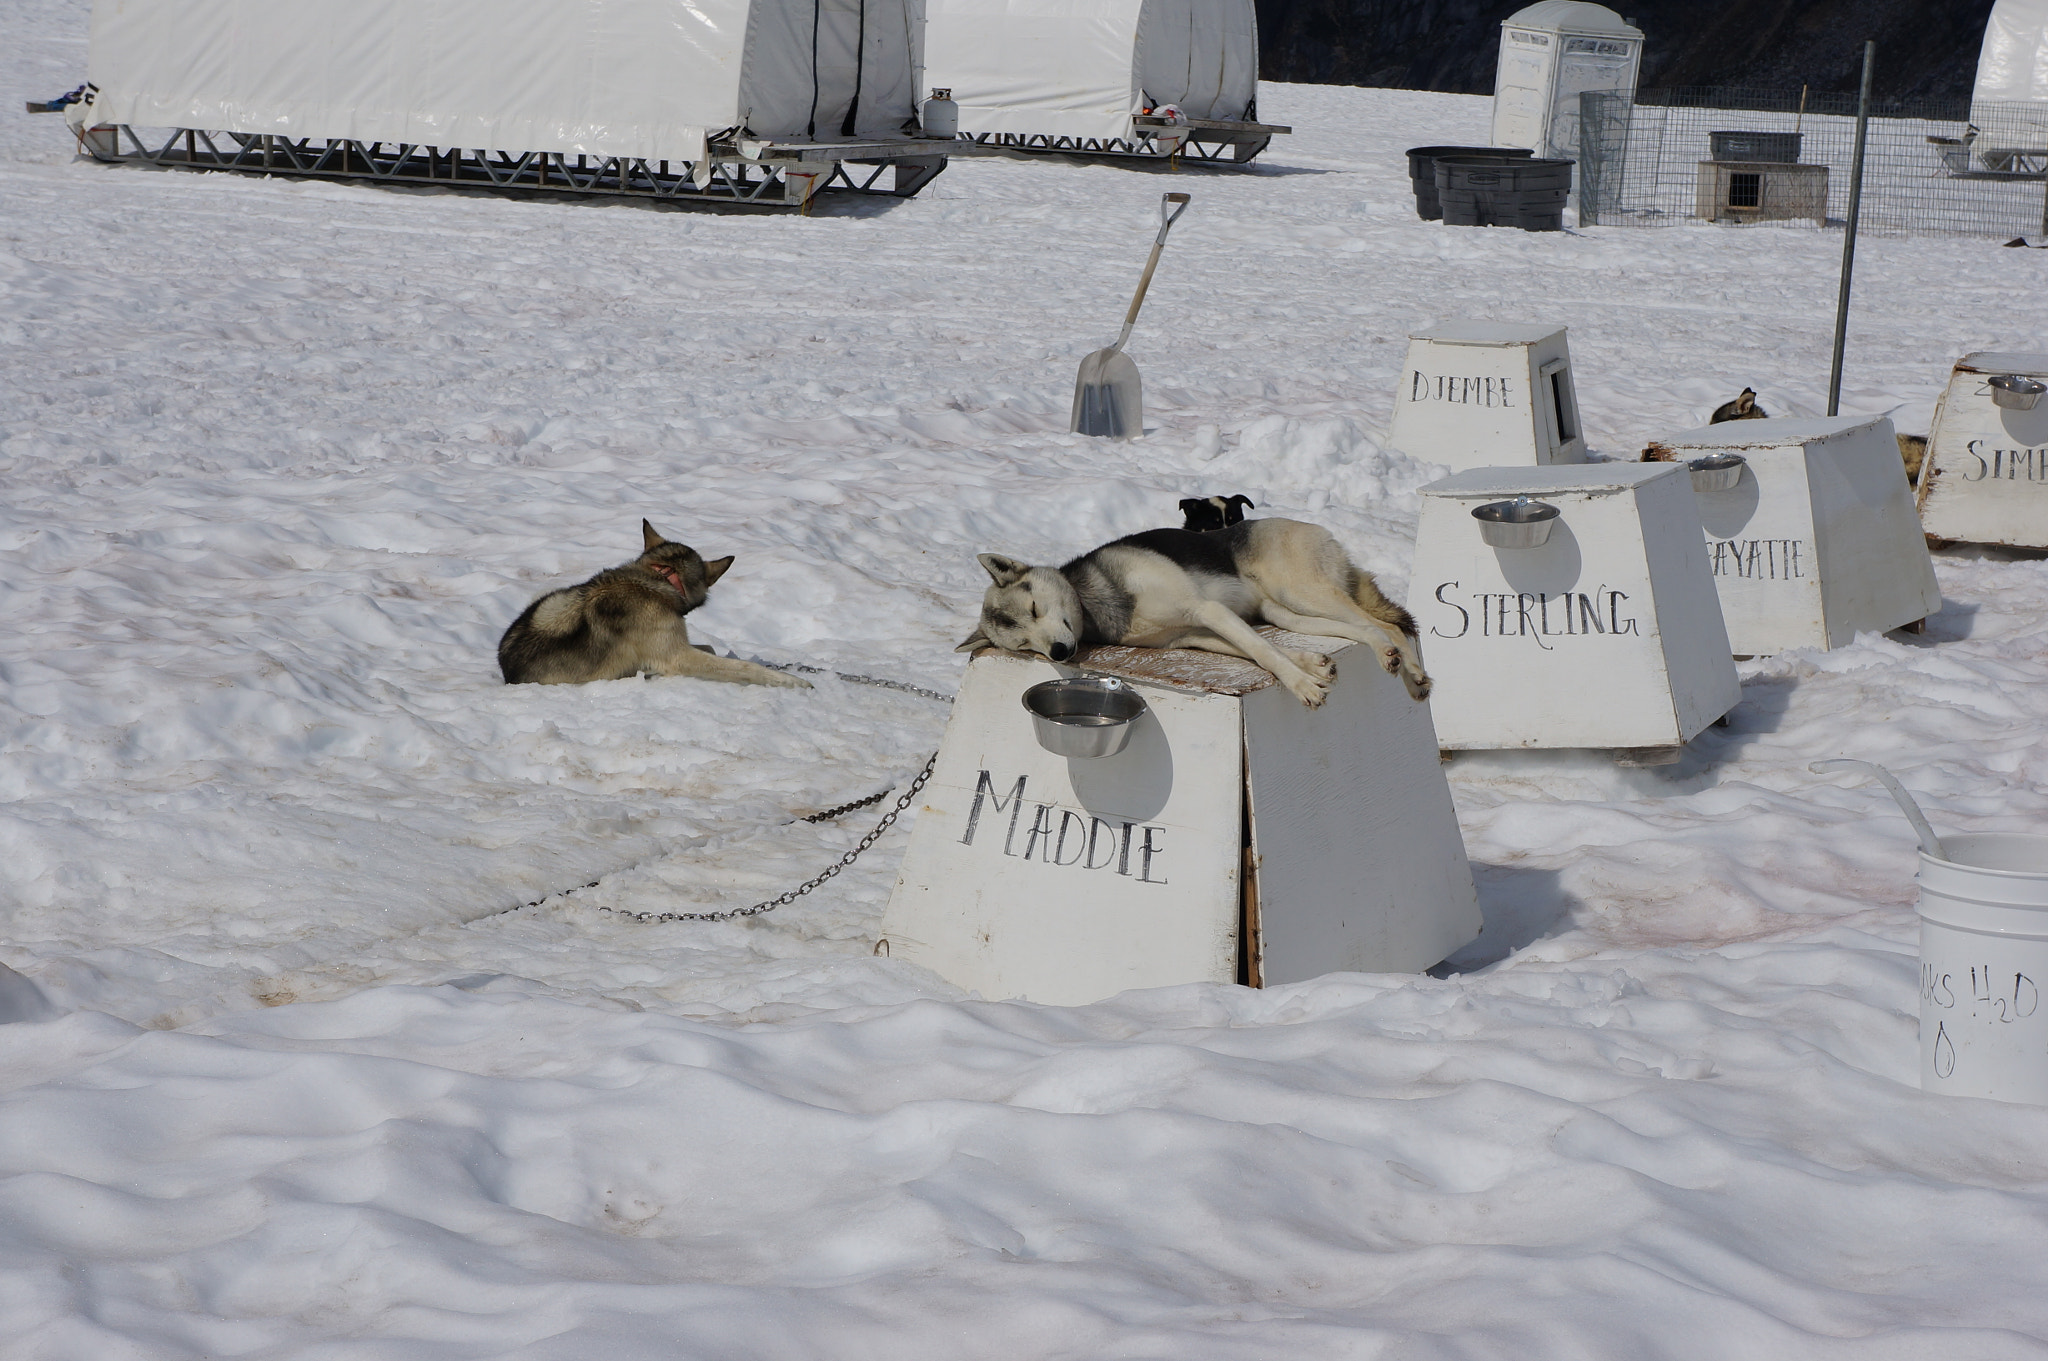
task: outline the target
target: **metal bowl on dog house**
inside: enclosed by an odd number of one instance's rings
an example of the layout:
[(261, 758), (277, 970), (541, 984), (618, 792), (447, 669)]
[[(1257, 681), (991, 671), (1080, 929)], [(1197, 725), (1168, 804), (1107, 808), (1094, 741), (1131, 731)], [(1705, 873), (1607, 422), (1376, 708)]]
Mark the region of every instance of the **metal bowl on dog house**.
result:
[(1881, 632), (1917, 622), (1940, 608), (1940, 596), (1891, 422), (1887, 417), (1737, 419), (1653, 441), (1652, 455), (1695, 466), (1713, 459), (1737, 475), (1695, 491), (1710, 564), (1731, 646), (1739, 656), (1769, 655), (1796, 647), (1839, 648), (1860, 632)]
[[(1740, 689), (1705, 552), (1689, 472), (1682, 464), (1608, 464), (1472, 469), (1424, 486), (1409, 599), (1435, 686), (1431, 700), (1440, 744), (1446, 749), (1583, 748), (1627, 750), (1645, 764), (1676, 758), (1677, 749), (1739, 702)], [(1545, 538), (1531, 546), (1494, 545), (1483, 532), (1481, 510), (1521, 499), (1556, 510)]]
[[(1253, 662), (1199, 651), (1086, 647), (1067, 665), (986, 649), (969, 662), (883, 922), (888, 951), (985, 997), (1083, 1005), (1128, 989), (1200, 982), (1285, 983), (1337, 971), (1420, 972), (1478, 935), (1479, 910), (1427, 703), (1416, 703), (1364, 646), (1275, 632), (1278, 644), (1330, 654), (1339, 676), (1324, 706), (1310, 711)], [(1079, 755), (1073, 734), (1036, 735), (1034, 727), (1062, 714), (1128, 725), (1128, 741), (1111, 755)], [(1136, 714), (1115, 697), (1120, 689), (1143, 697)]]
[(1389, 443), (1411, 456), (1458, 470), (1523, 462), (1538, 465), (1582, 463), (1586, 457), (1565, 326), (1452, 320), (1412, 334), (1395, 404)]
[(1980, 352), (1966, 355), (1956, 364), (1936, 411), (1919, 481), (1918, 502), (1921, 524), (1927, 534), (1940, 539), (2048, 549), (2048, 404), (2033, 385), (2048, 384), (2048, 352)]

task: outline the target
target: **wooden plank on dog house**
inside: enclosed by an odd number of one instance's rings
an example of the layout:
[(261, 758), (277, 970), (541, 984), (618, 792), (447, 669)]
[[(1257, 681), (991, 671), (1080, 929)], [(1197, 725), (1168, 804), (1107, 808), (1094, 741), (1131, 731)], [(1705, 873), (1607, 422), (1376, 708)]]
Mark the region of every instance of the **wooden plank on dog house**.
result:
[(1746, 461), (1733, 488), (1695, 493), (1731, 646), (1739, 656), (1769, 655), (1796, 647), (1834, 648), (1847, 644), (1859, 632), (1890, 630), (1920, 620), (1940, 608), (1939, 591), (1890, 419), (1885, 417), (1743, 419), (1691, 430), (1654, 442), (1653, 452), (1682, 464), (1693, 457), (1733, 453)]
[(2048, 549), (2048, 396), (2028, 409), (1997, 404), (1989, 379), (2007, 374), (2048, 384), (2048, 353), (1977, 352), (1964, 356), (1956, 365), (1937, 408), (1923, 464), (1917, 500), (1924, 532), (1941, 539)]
[(1586, 453), (1571, 371), (1566, 328), (1553, 325), (1526, 325), (1473, 321), (1449, 321), (1412, 334), (1395, 406), (1389, 443), (1413, 457), (1458, 470), (1515, 463), (1538, 465), (1585, 462)]
[[(1663, 748), (1681, 745), (1739, 702), (1740, 688), (1708, 563), (1689, 475), (1683, 465), (1606, 463), (1559, 467), (1517, 467), (1469, 470), (1424, 486), (1410, 596), (1435, 689), (1431, 701), (1440, 744), (1447, 749), (1548, 748)], [(1537, 548), (1495, 548), (1484, 542), (1473, 508), (1522, 496), (1560, 508), (1547, 540)]]
[[(882, 925), (890, 951), (986, 997), (1082, 1005), (1131, 988), (1239, 980), (1293, 981), (1337, 970), (1416, 971), (1436, 963), (1478, 934), (1480, 915), (1426, 706), (1410, 700), (1399, 682), (1339, 641), (1278, 635), (1290, 646), (1326, 648), (1339, 658), (1339, 679), (1323, 709), (1308, 711), (1253, 662), (1203, 652), (1093, 647), (1065, 666), (988, 650), (971, 660)], [(1095, 760), (1055, 756), (1038, 746), (1021, 694), (1037, 681), (1084, 673), (1112, 673), (1139, 685), (1149, 707), (1123, 753)], [(1248, 888), (1260, 908), (1245, 911)]]

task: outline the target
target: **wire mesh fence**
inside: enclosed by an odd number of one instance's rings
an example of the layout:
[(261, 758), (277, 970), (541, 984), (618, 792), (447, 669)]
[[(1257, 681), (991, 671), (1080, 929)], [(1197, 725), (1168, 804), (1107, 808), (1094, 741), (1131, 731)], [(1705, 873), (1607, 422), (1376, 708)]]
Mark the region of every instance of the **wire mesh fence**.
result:
[[(1727, 88), (1684, 88), (1581, 95), (1578, 200), (1581, 224), (1652, 226), (1697, 221), (1819, 227), (1840, 224), (1847, 216), (1856, 122), (1855, 95)], [(1872, 99), (1860, 210), (1862, 231), (2020, 236), (2048, 234), (2048, 104), (1977, 105), (1942, 99)]]

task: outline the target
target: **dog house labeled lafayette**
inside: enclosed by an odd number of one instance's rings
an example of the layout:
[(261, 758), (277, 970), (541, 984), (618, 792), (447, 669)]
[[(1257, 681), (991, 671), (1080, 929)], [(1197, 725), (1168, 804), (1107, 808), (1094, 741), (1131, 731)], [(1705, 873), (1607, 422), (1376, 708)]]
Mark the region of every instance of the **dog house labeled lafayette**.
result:
[[(1289, 127), (1258, 122), (1256, 106), (1258, 51), (1253, 0), (1110, 0), (1083, 6), (1034, 0), (929, 0), (924, 52), (928, 86), (949, 91), (959, 110), (959, 132), (972, 141), (1020, 150), (1190, 157), (1249, 161)], [(1179, 110), (1178, 120), (1154, 112), (1169, 107)]]
[[(1740, 688), (1708, 563), (1690, 475), (1682, 464), (1612, 464), (1473, 469), (1424, 486), (1409, 600), (1435, 687), (1431, 700), (1439, 741), (1445, 749), (1553, 748), (1676, 749), (1724, 714), (1740, 699)], [(1534, 547), (1495, 547), (1486, 542), (1474, 509), (1523, 497), (1558, 510), (1545, 539)]]
[[(1921, 524), (1927, 534), (1942, 539), (2048, 549), (2048, 396), (2027, 391), (2029, 383), (2048, 384), (2048, 353), (1977, 352), (1964, 356), (1956, 365), (1936, 411), (1919, 483), (1918, 502)], [(2017, 379), (2016, 383), (1994, 383), (1994, 379)]]
[(1618, 93), (1634, 99), (1644, 34), (1612, 10), (1580, 0), (1541, 0), (1504, 20), (1498, 60), (1491, 140), (1497, 146), (1531, 147), (1537, 157), (1577, 159), (1581, 93)]
[(1743, 459), (1727, 489), (1696, 491), (1709, 560), (1731, 646), (1737, 655), (1768, 655), (1796, 647), (1834, 648), (1849, 643), (1858, 632), (1885, 631), (1919, 621), (1940, 607), (1940, 594), (1889, 418), (1738, 419), (1657, 440), (1652, 452), (1684, 464), (1692, 459), (1733, 454)]
[[(1278, 633), (1282, 645), (1328, 652), (1340, 671), (1327, 703), (1309, 711), (1254, 662), (1199, 652), (1096, 646), (1065, 665), (986, 650), (969, 662), (882, 926), (889, 950), (985, 997), (1084, 1005), (1127, 989), (1201, 982), (1288, 983), (1336, 971), (1415, 972), (1432, 966), (1478, 935), (1481, 916), (1426, 703), (1411, 701), (1400, 681), (1375, 666), (1371, 648)], [(1129, 680), (1147, 702), (1125, 749), (1110, 757), (1061, 757), (1040, 746), (1020, 697), (1035, 683), (1078, 674), (1107, 674)]]
[(916, 41), (922, 0), (559, 0), (513, 7), (490, 0), (96, 0), (91, 31), (89, 101), (67, 111), (90, 153), (101, 159), (214, 169), (774, 203), (802, 203), (821, 186), (910, 194), (941, 169), (954, 144), (905, 134), (917, 127)]
[(1411, 335), (1390, 433), (1391, 444), (1409, 455), (1458, 470), (1523, 462), (1539, 465), (1581, 463), (1586, 456), (1564, 326), (1447, 321)]

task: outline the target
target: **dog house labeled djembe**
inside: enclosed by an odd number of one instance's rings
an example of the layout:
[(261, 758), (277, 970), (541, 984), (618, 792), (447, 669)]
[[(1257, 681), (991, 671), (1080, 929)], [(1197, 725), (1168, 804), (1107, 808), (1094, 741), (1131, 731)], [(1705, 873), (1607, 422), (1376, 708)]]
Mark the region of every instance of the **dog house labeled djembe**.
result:
[(1458, 320), (1445, 322), (1411, 335), (1390, 434), (1392, 445), (1416, 458), (1450, 466), (1454, 470), (1524, 462), (1536, 465), (1584, 462), (1585, 455), (1565, 327)]
[[(1310, 711), (1253, 662), (1194, 651), (1092, 647), (1064, 665), (988, 650), (968, 666), (882, 927), (888, 950), (990, 999), (1017, 997), (1053, 1004), (1087, 1004), (1127, 989), (1201, 982), (1284, 983), (1339, 971), (1418, 972), (1475, 938), (1482, 923), (1427, 704), (1414, 702), (1363, 646), (1278, 633), (1282, 645), (1331, 654), (1340, 674), (1325, 705)], [(1100, 757), (1057, 755), (1039, 742), (1023, 696), (1042, 681), (1088, 675), (1119, 678), (1144, 704), (1121, 751)]]
[(1650, 455), (1689, 466), (1706, 539), (1707, 555), (1731, 645), (1737, 655), (1768, 655), (1796, 647), (1834, 648), (1863, 632), (1888, 630), (1917, 622), (1940, 608), (1940, 594), (1889, 418), (1744, 419), (1692, 430), (1652, 443)]
[(2048, 353), (1970, 353), (1957, 363), (1936, 412), (1917, 491), (1920, 520), (1926, 534), (1941, 539), (2048, 549)]
[(1679, 747), (1739, 702), (1740, 689), (1707, 559), (1688, 469), (1670, 464), (1600, 464), (1571, 467), (1474, 469), (1424, 486), (1409, 604), (1419, 622), (1424, 657), (1436, 686), (1431, 700), (1440, 744), (1447, 749), (1566, 748), (1627, 749), (1644, 764), (1675, 758)]

